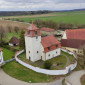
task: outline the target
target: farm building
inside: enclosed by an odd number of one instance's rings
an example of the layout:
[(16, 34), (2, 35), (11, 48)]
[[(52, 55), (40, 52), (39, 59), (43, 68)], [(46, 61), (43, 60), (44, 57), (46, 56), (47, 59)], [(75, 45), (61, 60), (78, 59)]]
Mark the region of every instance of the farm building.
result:
[(10, 47), (11, 46), (15, 46), (19, 45), (19, 39), (15, 38), (17, 37), (12, 37), (9, 42)]
[(75, 52), (78, 54), (83, 54), (82, 46), (84, 46), (85, 44), (85, 29), (74, 29), (70, 30), (66, 30), (61, 41), (63, 49), (64, 48), (70, 50), (70, 51)]
[(57, 31), (53, 30), (55, 29), (47, 28), (41, 28), (40, 31), (42, 34), (49, 35), (53, 35), (57, 34)]
[(0, 50), (0, 67), (3, 62), (3, 55), (1, 47)]
[(43, 60), (44, 61), (52, 58), (57, 56), (61, 54), (61, 43), (52, 35), (44, 37), (41, 37), (41, 34), (39, 28), (38, 28), (33, 24), (31, 24), (26, 30), (25, 36), (25, 40), (26, 52), (26, 58), (29, 60), (34, 62), (38, 60)]

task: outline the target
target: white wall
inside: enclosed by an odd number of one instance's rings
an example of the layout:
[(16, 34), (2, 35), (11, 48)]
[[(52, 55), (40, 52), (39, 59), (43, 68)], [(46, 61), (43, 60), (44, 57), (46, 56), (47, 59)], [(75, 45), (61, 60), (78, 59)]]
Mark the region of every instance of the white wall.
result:
[(63, 35), (62, 39), (67, 39), (66, 32), (66, 30)]
[(9, 43), (9, 46), (13, 46), (13, 44)]
[[(45, 54), (46, 57), (45, 60), (48, 60), (55, 57), (59, 56), (61, 54), (61, 50), (62, 49), (58, 48), (57, 49), (50, 51), (46, 53)], [(57, 53), (56, 54), (56, 52), (57, 52)], [(49, 57), (49, 55), (50, 55), (50, 56)]]
[(3, 62), (3, 52), (1, 50), (0, 55), (0, 64), (4, 63)]
[(77, 60), (75, 63), (68, 66), (66, 68), (62, 70), (48, 70), (37, 67), (35, 67), (24, 62), (17, 58), (17, 56), (23, 52), (25, 51), (23, 50), (21, 51), (17, 53), (16, 53), (15, 57), (16, 61), (20, 63), (22, 65), (36, 72), (41, 73), (48, 75), (64, 75), (68, 73), (70, 68), (70, 70), (71, 70), (75, 69), (77, 65)]

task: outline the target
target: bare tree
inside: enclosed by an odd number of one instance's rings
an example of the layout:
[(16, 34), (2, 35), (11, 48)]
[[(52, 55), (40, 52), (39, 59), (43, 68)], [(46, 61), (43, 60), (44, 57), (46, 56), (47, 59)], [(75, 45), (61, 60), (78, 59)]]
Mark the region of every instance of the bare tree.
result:
[(12, 28), (9, 24), (7, 27), (9, 32), (11, 33), (12, 32)]
[(2, 43), (4, 36), (5, 38), (5, 31), (2, 25), (0, 25), (0, 40)]
[(17, 34), (19, 30), (19, 27), (15, 26), (14, 30)]

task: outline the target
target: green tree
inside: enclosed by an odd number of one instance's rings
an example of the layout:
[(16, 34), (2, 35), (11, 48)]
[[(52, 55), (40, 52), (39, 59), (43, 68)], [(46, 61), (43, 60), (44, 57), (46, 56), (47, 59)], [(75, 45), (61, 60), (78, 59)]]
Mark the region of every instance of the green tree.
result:
[(2, 42), (4, 37), (5, 37), (5, 31), (2, 25), (0, 25), (0, 42)]
[(50, 63), (52, 62), (46, 61), (44, 63), (44, 68), (46, 69), (50, 69), (52, 64)]
[(22, 30), (20, 35), (19, 46), (21, 49), (25, 49), (25, 44), (24, 33), (26, 33)]

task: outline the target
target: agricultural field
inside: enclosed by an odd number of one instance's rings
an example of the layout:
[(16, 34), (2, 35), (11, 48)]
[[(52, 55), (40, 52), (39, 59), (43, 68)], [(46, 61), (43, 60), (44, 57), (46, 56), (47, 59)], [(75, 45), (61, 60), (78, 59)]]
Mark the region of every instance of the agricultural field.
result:
[(20, 17), (22, 16), (18, 17), (9, 17), (13, 19), (11, 20), (16, 20), (17, 19), (22, 20), (26, 22), (29, 22), (31, 20), (40, 19), (45, 21), (46, 20), (50, 20), (54, 21), (58, 23), (68, 23), (76, 25), (79, 24), (85, 24), (85, 18), (84, 20), (85, 15), (85, 11), (76, 11), (72, 12), (56, 12), (43, 15), (44, 14), (40, 15), (34, 15), (26, 16)]
[(22, 22), (17, 22), (5, 20), (0, 20), (0, 26), (4, 26), (3, 27), (7, 33), (8, 29), (7, 27), (10, 26), (12, 30), (13, 30), (15, 26), (19, 27), (20, 29), (24, 29), (28, 27), (29, 25), (30, 24), (20, 23)]

